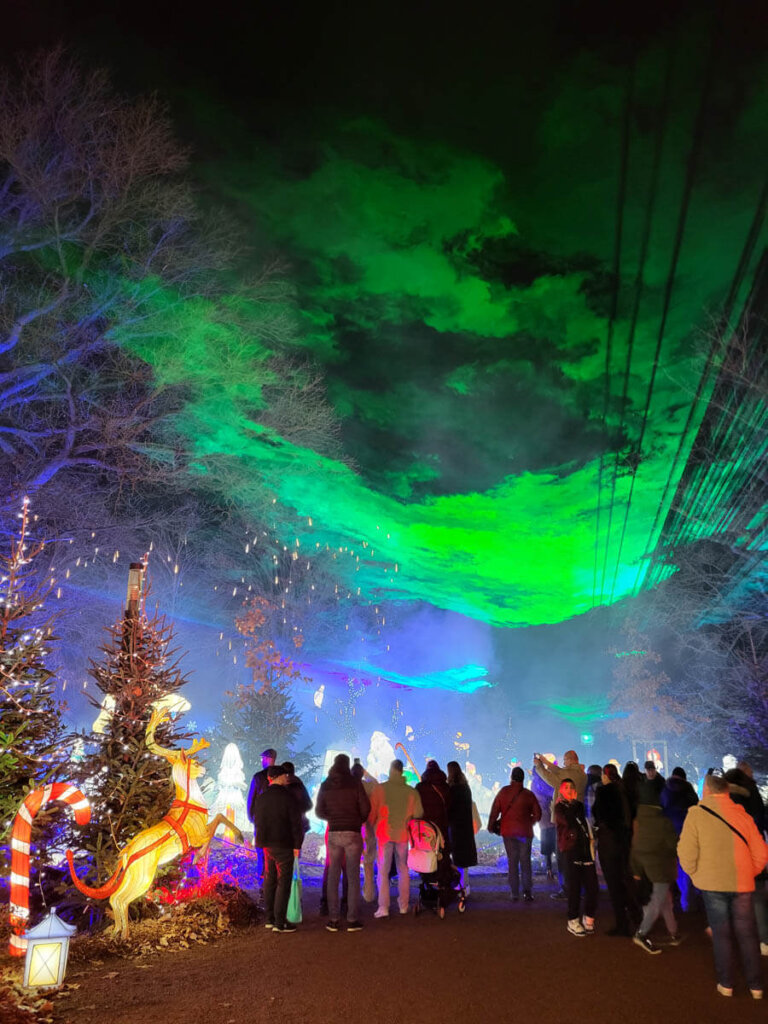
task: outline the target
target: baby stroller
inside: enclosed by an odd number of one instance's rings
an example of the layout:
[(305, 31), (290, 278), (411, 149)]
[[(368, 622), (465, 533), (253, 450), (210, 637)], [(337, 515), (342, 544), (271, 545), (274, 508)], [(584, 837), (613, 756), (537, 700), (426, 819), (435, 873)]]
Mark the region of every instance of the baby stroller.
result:
[(424, 819), (412, 819), (408, 824), (409, 843), (408, 868), (420, 874), (419, 897), (413, 912), (417, 915), (426, 909), (432, 909), (442, 919), (448, 906), (454, 897), (458, 900), (458, 912), (463, 913), (466, 908), (466, 895), (461, 883), (460, 873), (452, 864), (440, 829), (433, 823)]

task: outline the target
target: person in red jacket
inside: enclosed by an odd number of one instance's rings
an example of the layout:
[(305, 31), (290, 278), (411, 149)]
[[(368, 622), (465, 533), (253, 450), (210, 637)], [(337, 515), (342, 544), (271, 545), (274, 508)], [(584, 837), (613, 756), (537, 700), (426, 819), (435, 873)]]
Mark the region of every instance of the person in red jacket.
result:
[(534, 794), (523, 786), (525, 775), (522, 767), (516, 766), (512, 771), (510, 784), (502, 788), (495, 797), (488, 820), (488, 830), (502, 836), (508, 860), (508, 875), (512, 901), (519, 900), (520, 884), (522, 880), (523, 899), (528, 902), (533, 901), (532, 890), (531, 852), (533, 836), (533, 826), (541, 819), (541, 808)]

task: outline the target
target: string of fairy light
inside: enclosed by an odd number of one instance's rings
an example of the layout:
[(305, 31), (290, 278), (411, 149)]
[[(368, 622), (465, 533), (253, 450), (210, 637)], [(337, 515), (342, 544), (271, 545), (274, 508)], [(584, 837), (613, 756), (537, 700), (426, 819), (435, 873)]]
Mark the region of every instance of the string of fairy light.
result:
[[(245, 556), (271, 549), (274, 572), (268, 597), (277, 598), (280, 610), (286, 612), (282, 619), (283, 625), (291, 628), (296, 650), (304, 645), (304, 628), (301, 623), (287, 621), (291, 611), (290, 596), (296, 582), (297, 569), (304, 576), (312, 571), (314, 557), (323, 555), (338, 565), (338, 578), (332, 582), (332, 601), (339, 606), (348, 601), (351, 607), (364, 607), (372, 611), (372, 625), (360, 631), (358, 639), (361, 649), (360, 662), (366, 663), (372, 639), (378, 640), (384, 636), (388, 618), (380, 604), (363, 596), (361, 587), (342, 583), (344, 579), (360, 571), (362, 565), (380, 570), (382, 577), (382, 589), (395, 581), (401, 565), (391, 561), (375, 562), (376, 548), (371, 540), (361, 540), (358, 544), (333, 546), (317, 541), (307, 551), (298, 536), (288, 545), (277, 533), (277, 527), (273, 526), (274, 533), (250, 527), (246, 529), (243, 550)], [(77, 543), (75, 537), (66, 538), (58, 544), (58, 561), (64, 563), (57, 577), (55, 566), (51, 566), (48, 581), (53, 599), (66, 601), (68, 589), (82, 587), (86, 574), (97, 568), (119, 565), (123, 556), (119, 547), (107, 547), (98, 542), (99, 530), (87, 530), (92, 545), (86, 553), (80, 550), (67, 562), (61, 545), (70, 548)], [(222, 582), (212, 584), (212, 591), (226, 600), (263, 593), (265, 589), (250, 581), (245, 566), (230, 589)], [(149, 557), (162, 557), (178, 588), (184, 587), (183, 568), (180, 559), (174, 560), (171, 555), (156, 552), (154, 541), (149, 543)], [(327, 606), (329, 595), (316, 581), (309, 584), (303, 600), (309, 610), (317, 604), (320, 614)], [(354, 716), (354, 705), (363, 690), (354, 689), (337, 702), (339, 717)], [(229, 630), (219, 632), (219, 644), (224, 643), (234, 666), (238, 665), (238, 649)], [(62, 694), (72, 683), (63, 672), (59, 680)], [(354, 622), (351, 614), (343, 624), (345, 633), (354, 632)], [(370, 681), (380, 685), (381, 677), (372, 665)], [(377, 525), (376, 530), (382, 530), (382, 540), (390, 541), (391, 535)], [(387, 638), (381, 649), (388, 654), (391, 650), (391, 643)], [(82, 679), (81, 692), (88, 690), (89, 680)], [(307, 528), (313, 529), (313, 516), (305, 519)], [(215, 652), (218, 657), (224, 653), (218, 645)], [(25, 498), (24, 509), (29, 510), (29, 500)], [(288, 559), (287, 571), (281, 556)]]

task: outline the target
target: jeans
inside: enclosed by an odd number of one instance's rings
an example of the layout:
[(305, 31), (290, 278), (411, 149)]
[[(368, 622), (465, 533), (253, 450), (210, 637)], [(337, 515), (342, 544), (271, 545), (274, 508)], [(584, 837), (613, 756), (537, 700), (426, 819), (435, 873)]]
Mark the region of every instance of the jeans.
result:
[(508, 860), (508, 879), (511, 893), (515, 897), (519, 896), (520, 879), (522, 881), (523, 894), (530, 894), (532, 886), (531, 851), (532, 845), (532, 838), (508, 836), (502, 836)]
[(598, 856), (614, 914), (616, 930), (629, 933), (630, 919), (628, 911), (629, 899), (627, 888), (628, 858), (628, 845), (617, 839), (606, 830), (601, 829), (598, 841)]
[(405, 912), (408, 908), (410, 892), (410, 878), (407, 864), (408, 842), (390, 842), (379, 843), (378, 856), (378, 881), (379, 885), (378, 904), (379, 910), (388, 912), (390, 905), (390, 870), (394, 856), (397, 865), (398, 885), (398, 900), (400, 912)]
[(294, 858), (293, 850), (273, 847), (264, 847), (265, 868), (264, 895), (265, 910), (267, 922), (273, 922), (278, 928), (282, 928), (286, 922), (286, 913), (289, 900), (292, 881)]
[(374, 827), (366, 821), (363, 827), (364, 844), (363, 865), (364, 886), (363, 891), (363, 896), (366, 902), (373, 902), (376, 898), (376, 886), (374, 880), (374, 867), (377, 857), (377, 841)]
[(666, 882), (653, 882), (650, 900), (643, 909), (643, 916), (637, 933), (642, 936), (647, 936), (659, 916), (662, 916), (670, 935), (677, 935), (677, 922), (675, 918), (671, 890), (671, 884)]
[(342, 861), (346, 861), (348, 884), (348, 901), (347, 920), (352, 923), (358, 920), (360, 897), (360, 860), (362, 852), (362, 838), (359, 831), (329, 831), (327, 836), (328, 886), (328, 906), (329, 918), (333, 921), (339, 920), (339, 883)]
[(598, 901), (598, 882), (595, 864), (582, 864), (574, 863), (566, 854), (563, 859), (563, 866), (567, 868), (566, 872), (568, 903), (568, 920), (574, 920), (580, 918), (581, 891), (584, 890), (584, 917), (594, 919)]
[(710, 927), (711, 927), (716, 976), (719, 984), (727, 988), (733, 988), (733, 965), (734, 937), (738, 945), (747, 982), (751, 990), (762, 990), (761, 959), (754, 906), (754, 893), (717, 892), (701, 890)]
[(754, 902), (757, 924), (759, 940), (761, 943), (768, 944), (768, 891), (765, 877), (758, 877), (755, 881), (755, 887)]

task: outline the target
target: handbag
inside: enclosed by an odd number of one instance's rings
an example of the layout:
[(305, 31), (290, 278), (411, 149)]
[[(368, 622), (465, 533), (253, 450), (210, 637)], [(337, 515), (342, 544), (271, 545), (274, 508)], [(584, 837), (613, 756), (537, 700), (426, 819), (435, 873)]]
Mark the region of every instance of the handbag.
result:
[(293, 875), (286, 916), (287, 920), (294, 924), (298, 924), (302, 922), (302, 907), (301, 903), (302, 891), (302, 882), (300, 874), (298, 858), (294, 858)]

